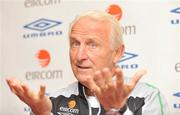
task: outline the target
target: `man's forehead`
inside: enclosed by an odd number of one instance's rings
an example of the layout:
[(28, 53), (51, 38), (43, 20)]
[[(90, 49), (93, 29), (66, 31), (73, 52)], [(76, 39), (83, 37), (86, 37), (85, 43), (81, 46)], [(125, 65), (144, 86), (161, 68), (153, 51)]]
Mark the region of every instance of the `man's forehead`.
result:
[[(83, 26), (94, 25), (98, 24), (99, 25), (108, 25), (111, 23), (106, 19), (97, 19), (92, 17), (86, 16), (87, 17), (83, 17), (77, 20), (73, 26), (74, 27), (81, 25)], [(93, 26), (96, 27), (98, 26)]]
[(108, 33), (110, 32), (110, 28), (109, 23), (105, 22), (93, 21), (95, 20), (88, 19), (84, 19), (84, 18), (80, 20), (74, 24), (72, 28), (71, 33), (84, 34), (82, 33), (87, 34), (87, 33), (91, 34), (91, 32), (93, 32), (92, 34), (101, 34)]
[(94, 35), (83, 35), (82, 37), (80, 36), (76, 36), (76, 34), (71, 34), (70, 37), (70, 39), (76, 39), (77, 40), (82, 38), (89, 41), (100, 39), (98, 36)]

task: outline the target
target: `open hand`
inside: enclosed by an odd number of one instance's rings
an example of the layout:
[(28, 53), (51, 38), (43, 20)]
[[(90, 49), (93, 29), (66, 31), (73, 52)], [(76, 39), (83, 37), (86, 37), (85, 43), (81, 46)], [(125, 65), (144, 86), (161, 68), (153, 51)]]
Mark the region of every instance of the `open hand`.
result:
[[(115, 73), (113, 73), (107, 68), (105, 68), (101, 71), (96, 71), (94, 75), (94, 77), (90, 76), (88, 78), (86, 82), (87, 86), (96, 96), (106, 111), (109, 111), (109, 109), (114, 108), (118, 109), (123, 107), (129, 95), (136, 85), (137, 83), (140, 79), (146, 72), (145, 70), (140, 70), (137, 72), (135, 74), (132, 78), (132, 79), (128, 84), (124, 83), (124, 78), (122, 70), (120, 68), (116, 68), (115, 71)], [(113, 80), (112, 76), (117, 77)]]
[(27, 85), (20, 81), (14, 78), (7, 78), (6, 80), (9, 86), (9, 87), (14, 94), (25, 103), (29, 106), (30, 106), (32, 110), (35, 114), (36, 115), (50, 115), (51, 110), (52, 108), (52, 104), (50, 100), (46, 95), (45, 97), (45, 86), (41, 85), (40, 88), (40, 89), (38, 93), (36, 93), (30, 89)]

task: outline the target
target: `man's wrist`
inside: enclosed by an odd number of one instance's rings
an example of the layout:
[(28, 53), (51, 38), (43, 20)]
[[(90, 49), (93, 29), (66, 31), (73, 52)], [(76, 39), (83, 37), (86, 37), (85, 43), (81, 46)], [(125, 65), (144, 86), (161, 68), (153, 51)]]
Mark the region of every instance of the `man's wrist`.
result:
[(115, 108), (108, 110), (110, 111), (105, 112), (105, 115), (122, 115), (119, 113), (119, 109), (113, 109)]
[(105, 115), (123, 115), (123, 114), (127, 109), (127, 105), (125, 104), (122, 108), (118, 109), (113, 108), (106, 112), (105, 111)]

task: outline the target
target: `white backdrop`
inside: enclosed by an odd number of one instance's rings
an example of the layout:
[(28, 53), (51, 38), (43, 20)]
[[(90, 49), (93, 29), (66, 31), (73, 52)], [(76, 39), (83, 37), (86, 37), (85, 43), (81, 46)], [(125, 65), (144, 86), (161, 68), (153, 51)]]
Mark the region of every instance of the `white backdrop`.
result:
[[(0, 97), (0, 103), (2, 103), (2, 91), (3, 93), (2, 84), (2, 19), (0, 18), (0, 82), (1, 80), (0, 85), (1, 83), (0, 88), (0, 92), (1, 90)], [(2, 16), (2, 7), (1, 0), (0, 1), (0, 17), (3, 17)], [(2, 104), (0, 104), (0, 111), (2, 111), (2, 106), (1, 108)]]
[[(0, 115), (29, 115), (29, 108), (11, 93), (5, 82), (5, 78), (9, 76), (13, 76), (25, 82), (33, 89), (37, 91), (40, 84), (47, 84), (47, 93), (52, 92), (66, 86), (75, 80), (72, 73), (69, 62), (68, 47), (68, 31), (69, 23), (73, 20), (76, 15), (89, 10), (99, 10), (106, 11), (108, 10), (117, 15), (123, 14), (119, 20), (124, 31), (123, 34), (126, 47), (126, 52), (123, 59), (119, 64), (122, 69), (123, 69), (126, 76), (131, 76), (136, 71), (141, 68), (147, 68), (148, 73), (141, 81), (149, 83), (159, 88), (165, 96), (168, 102), (170, 109), (172, 115), (180, 115), (180, 45), (180, 0), (166, 0), (162, 1), (154, 0), (145, 1), (135, 0), (132, 1), (128, 0), (124, 1), (120, 0), (1, 0), (0, 5), (2, 15), (0, 19), (1, 28), (0, 33), (0, 41), (0, 73), (1, 77), (0, 86), (1, 93), (0, 94)], [(121, 13), (118, 8), (122, 9)]]

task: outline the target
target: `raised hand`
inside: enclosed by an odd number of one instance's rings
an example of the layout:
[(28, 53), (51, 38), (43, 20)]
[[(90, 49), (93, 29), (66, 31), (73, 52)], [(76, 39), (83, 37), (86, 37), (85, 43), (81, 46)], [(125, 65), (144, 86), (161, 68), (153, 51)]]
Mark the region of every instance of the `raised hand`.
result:
[[(89, 76), (86, 82), (87, 86), (96, 96), (106, 111), (109, 111), (109, 109), (114, 108), (118, 109), (123, 107), (127, 100), (128, 96), (134, 88), (140, 79), (146, 72), (145, 70), (140, 70), (137, 72), (135, 74), (132, 78), (132, 79), (128, 84), (124, 83), (124, 78), (122, 70), (120, 68), (116, 68), (114, 73), (109, 70), (108, 68), (105, 68), (101, 71), (96, 71), (93, 77), (91, 76)], [(114, 76), (116, 77), (113, 81), (112, 76)]]
[(14, 94), (21, 100), (29, 106), (30, 106), (32, 110), (35, 114), (36, 115), (50, 115), (52, 107), (52, 104), (50, 100), (46, 95), (45, 97), (45, 86), (42, 85), (41, 84), (40, 89), (38, 93), (36, 93), (30, 89), (27, 85), (20, 81), (14, 78), (8, 78), (6, 79), (8, 86), (9, 84), (9, 87)]

